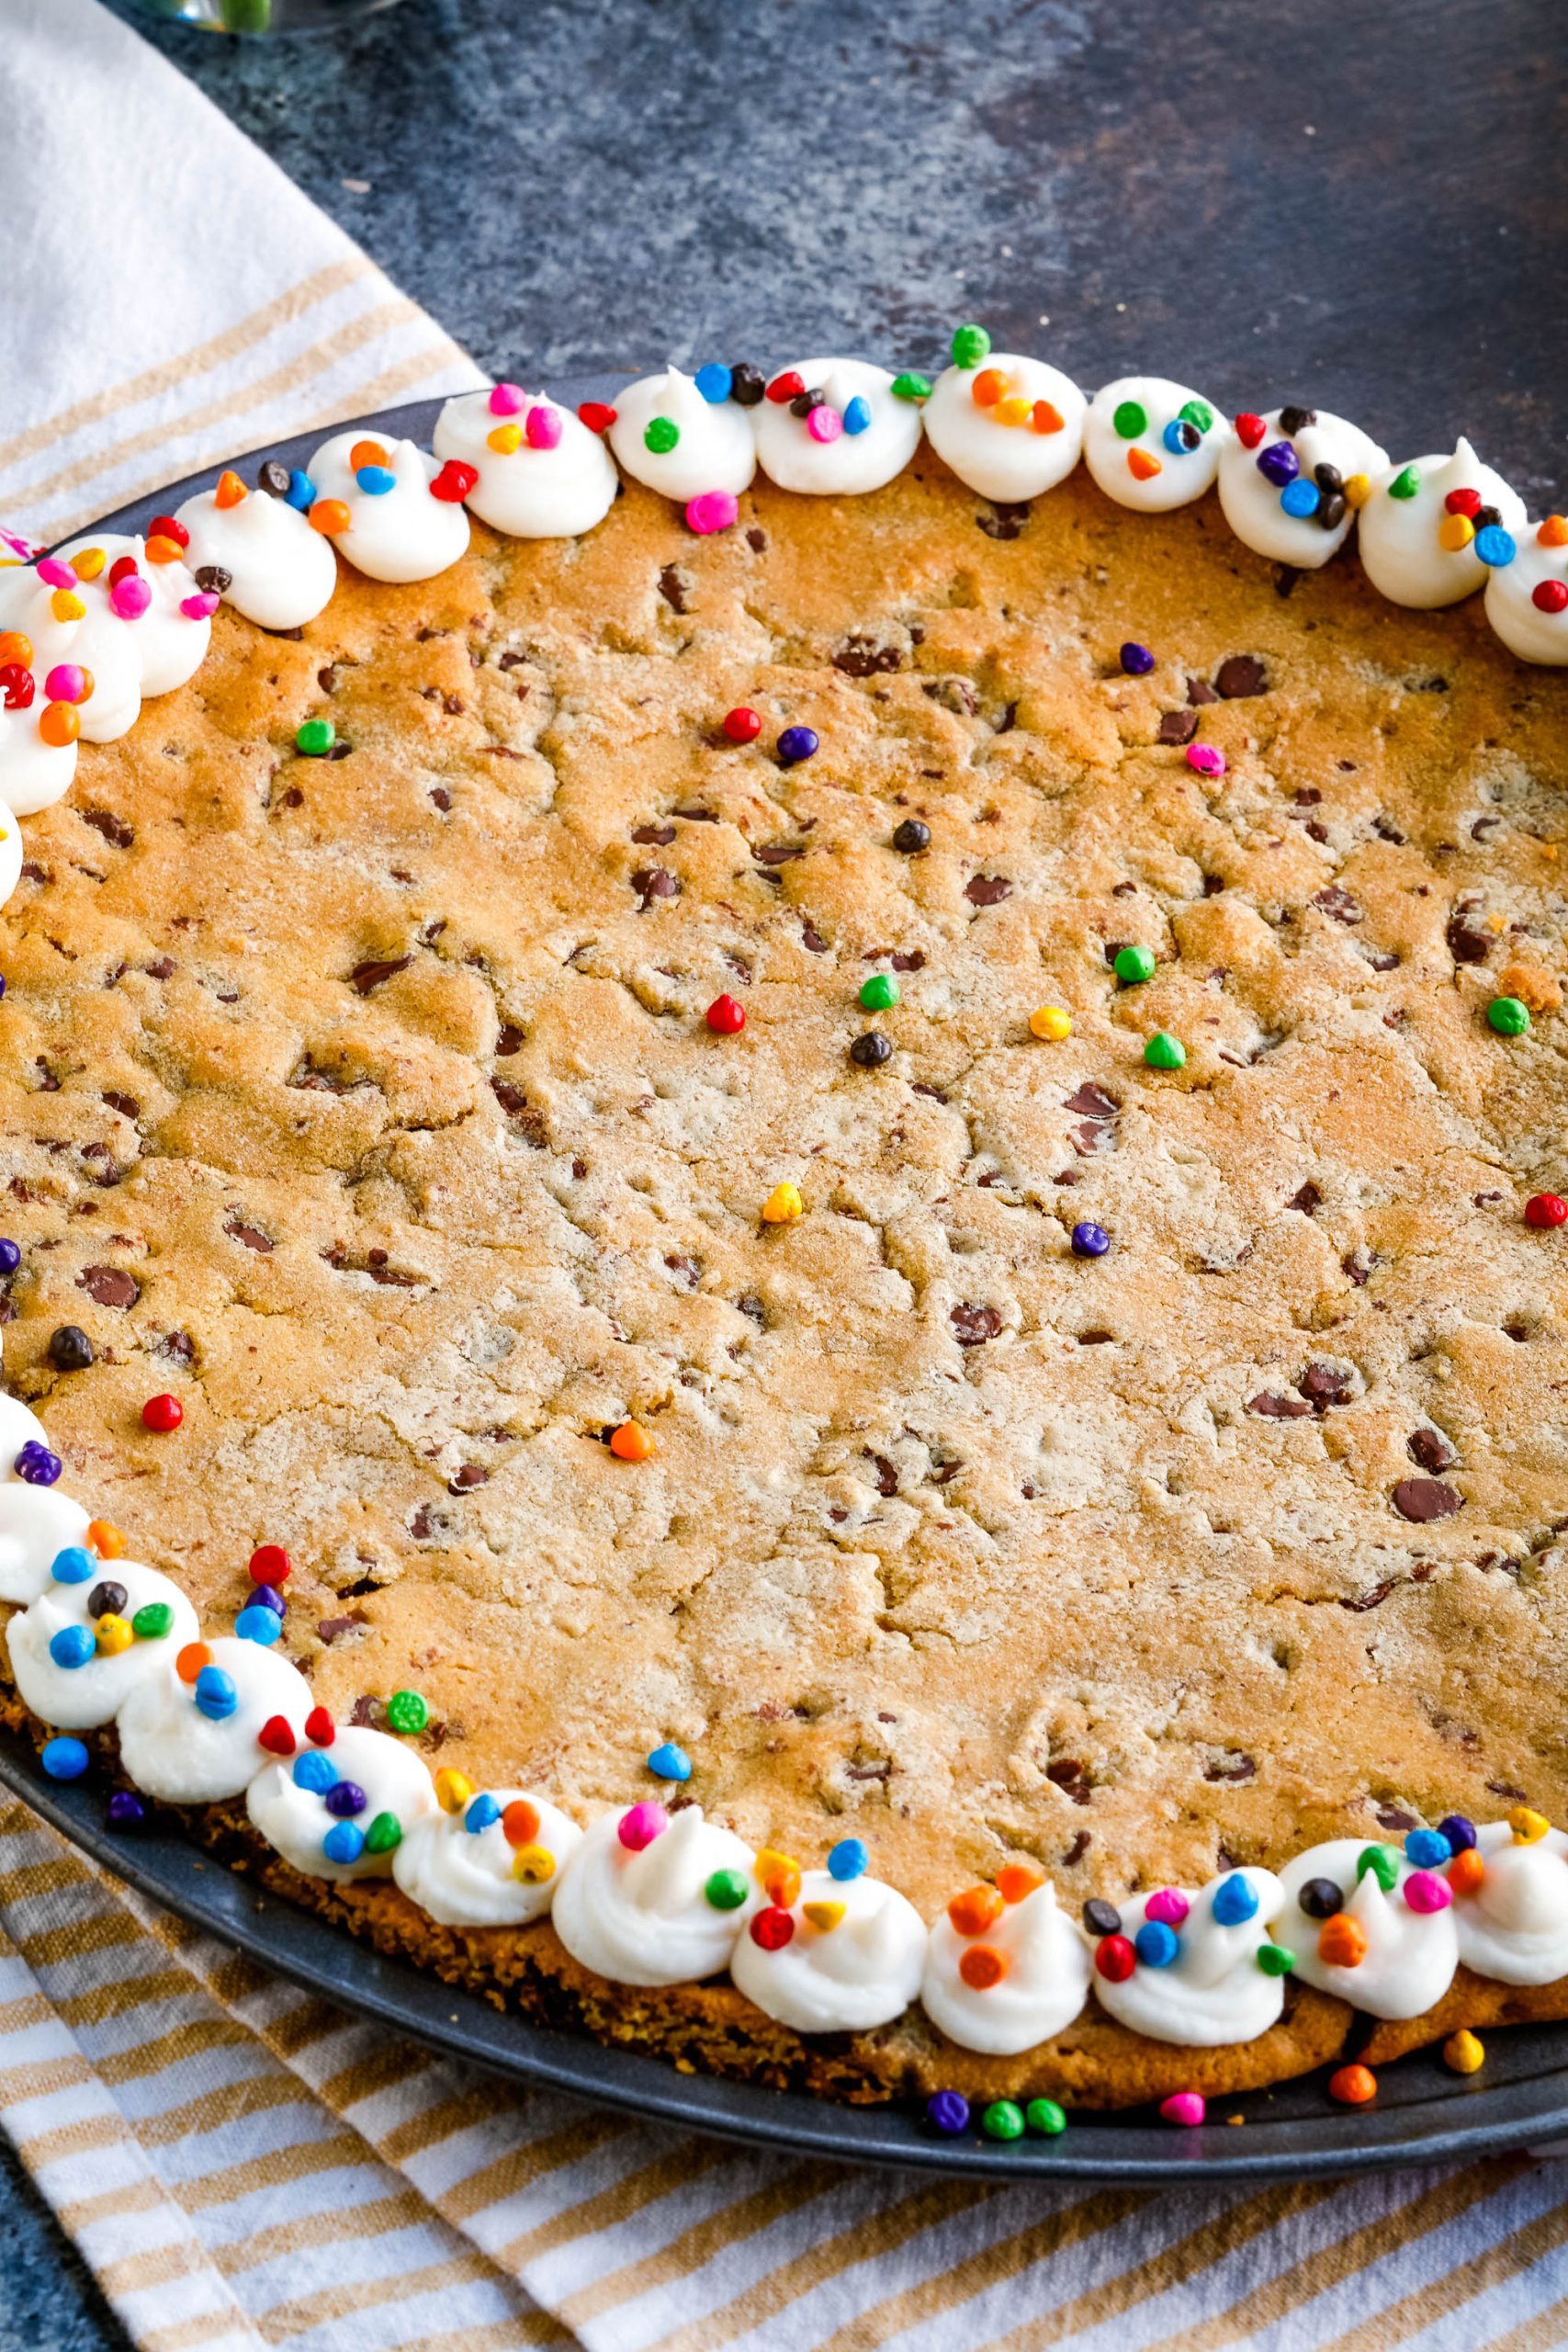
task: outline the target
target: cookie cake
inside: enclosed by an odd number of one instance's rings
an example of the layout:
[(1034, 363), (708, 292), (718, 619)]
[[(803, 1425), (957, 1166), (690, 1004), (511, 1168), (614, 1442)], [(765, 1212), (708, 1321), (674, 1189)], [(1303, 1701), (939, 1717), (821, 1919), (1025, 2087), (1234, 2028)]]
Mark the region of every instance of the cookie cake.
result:
[(692, 2064), (856, 2099), (918, 2098), (937, 2128), (1059, 2129), (1064, 2109), (1157, 2100), (1188, 2123), (1211, 2098), (1333, 2064), (1337, 2096), (1366, 2098), (1378, 2063), (1438, 2038), (1469, 2068), (1488, 2024), (1568, 2016), (1568, 1669), (1562, 863), (1568, 520), (1537, 519), (1469, 446), (1413, 458), (1302, 405), (1236, 415), (1161, 378), (1079, 388), (966, 326), (935, 379), (843, 359), (662, 371), (580, 412), (510, 383), (448, 401), (433, 448), (350, 427), (298, 468), (232, 470), (136, 536), (93, 534), (0, 572), (5, 1377), (0, 1422), (4, 1710), (61, 1778), (96, 1774), (123, 1832), (171, 1806), (237, 1868), (457, 1983)]

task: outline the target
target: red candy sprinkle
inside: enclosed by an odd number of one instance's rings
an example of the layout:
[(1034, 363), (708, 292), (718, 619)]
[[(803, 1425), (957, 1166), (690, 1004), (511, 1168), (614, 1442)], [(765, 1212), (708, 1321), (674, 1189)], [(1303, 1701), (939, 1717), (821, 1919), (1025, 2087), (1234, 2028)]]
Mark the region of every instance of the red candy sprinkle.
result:
[(745, 1012), (740, 1003), (732, 995), (721, 994), (708, 1007), (705, 1018), (708, 1028), (716, 1034), (727, 1035), (739, 1034), (745, 1026)]
[(750, 1933), (752, 1940), (765, 1951), (782, 1951), (792, 1939), (795, 1933), (795, 1922), (788, 1909), (771, 1905), (759, 1911), (750, 1921)]
[(478, 469), (462, 461), (449, 458), (430, 483), (431, 495), (443, 503), (459, 503), (473, 489), (479, 479)]
[(797, 371), (790, 370), (776, 377), (766, 388), (766, 397), (773, 403), (783, 404), (804, 395), (806, 388), (802, 378)]
[(182, 548), (189, 547), (189, 531), (173, 516), (160, 515), (153, 518), (148, 527), (148, 537), (163, 537), (172, 540)]
[(1120, 1935), (1111, 1935), (1101, 1939), (1097, 1948), (1094, 1963), (1098, 1972), (1111, 1983), (1125, 1982), (1133, 1973), (1137, 1961), (1134, 1946), (1128, 1939)]
[(1568, 1219), (1568, 1203), (1559, 1196), (1548, 1193), (1532, 1196), (1526, 1204), (1524, 1215), (1527, 1223), (1537, 1228), (1551, 1229), (1562, 1227)]
[(1480, 493), (1475, 489), (1467, 487), (1454, 490), (1446, 495), (1444, 503), (1445, 509), (1449, 514), (1462, 514), (1472, 521), (1483, 503)]
[(117, 585), (124, 579), (139, 577), (139, 566), (134, 557), (129, 554), (123, 554), (109, 567), (108, 581), (111, 588)]
[(281, 1586), (292, 1572), (292, 1562), (283, 1546), (269, 1544), (259, 1546), (249, 1558), (248, 1570), (251, 1579), (256, 1584), (275, 1587)]
[(148, 1398), (141, 1411), (143, 1424), (149, 1430), (160, 1433), (170, 1433), (183, 1423), (184, 1409), (178, 1398), (171, 1394), (165, 1393)]
[(257, 1736), (259, 1744), (270, 1753), (285, 1757), (295, 1753), (296, 1744), (295, 1736), (287, 1719), (280, 1715), (275, 1715), (265, 1722)]
[(335, 1737), (335, 1725), (330, 1711), (325, 1706), (317, 1706), (307, 1716), (304, 1727), (306, 1737), (316, 1747), (331, 1747)]
[(35, 695), (35, 682), (31, 673), (17, 662), (9, 662), (0, 667), (0, 691), (3, 695), (3, 707), (9, 711), (30, 708)]
[(617, 421), (617, 412), (613, 405), (591, 401), (580, 404), (577, 413), (579, 419), (588, 430), (601, 435)]
[(1532, 602), (1536, 608), (1545, 613), (1555, 615), (1568, 608), (1568, 585), (1558, 580), (1545, 580), (1537, 584), (1532, 593)]
[(1267, 429), (1264, 418), (1254, 413), (1241, 413), (1235, 420), (1235, 428), (1238, 438), (1244, 447), (1249, 449), (1256, 447), (1263, 438)]
[(748, 707), (741, 706), (729, 710), (722, 722), (724, 734), (733, 742), (744, 744), (754, 741), (761, 732), (762, 721), (759, 714)]

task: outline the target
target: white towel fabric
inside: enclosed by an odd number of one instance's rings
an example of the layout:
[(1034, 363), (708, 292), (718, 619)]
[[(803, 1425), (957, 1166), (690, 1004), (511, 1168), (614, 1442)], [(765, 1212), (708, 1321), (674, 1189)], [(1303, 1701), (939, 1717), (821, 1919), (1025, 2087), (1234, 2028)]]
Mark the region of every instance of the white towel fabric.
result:
[(314, 429), (403, 400), (469, 388), (487, 379), (457, 345), (157, 51), (93, 0), (0, 0), (0, 217), (6, 221), (6, 279), (0, 304), (0, 527), (39, 543), (55, 540), (143, 492), (288, 434)]

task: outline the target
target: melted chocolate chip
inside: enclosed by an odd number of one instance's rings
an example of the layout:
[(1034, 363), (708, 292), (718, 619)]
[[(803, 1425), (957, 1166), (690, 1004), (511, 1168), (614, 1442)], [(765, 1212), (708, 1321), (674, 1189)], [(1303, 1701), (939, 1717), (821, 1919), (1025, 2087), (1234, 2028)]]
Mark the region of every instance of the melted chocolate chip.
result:
[(634, 828), (630, 836), (633, 842), (641, 845), (666, 846), (674, 842), (678, 834), (673, 825), (660, 825), (653, 823), (645, 823)]
[(1010, 881), (1002, 876), (976, 875), (965, 887), (964, 896), (970, 903), (977, 908), (987, 908), (996, 905), (1010, 896), (1012, 888)]
[(1311, 1417), (1313, 1409), (1312, 1404), (1303, 1398), (1268, 1392), (1263, 1392), (1247, 1402), (1246, 1410), (1260, 1417), (1284, 1419)]
[(902, 666), (902, 654), (898, 645), (886, 643), (870, 635), (851, 635), (831, 653), (832, 665), (845, 675), (855, 678), (895, 672)]
[(413, 961), (411, 954), (395, 958), (367, 961), (355, 967), (350, 976), (350, 985), (363, 997), (368, 996), (376, 988), (408, 967)]
[(1263, 662), (1252, 655), (1234, 655), (1224, 661), (1216, 671), (1214, 684), (1220, 697), (1226, 699), (1247, 698), (1268, 692), (1267, 674)]
[(134, 844), (135, 836), (131, 825), (105, 809), (94, 808), (82, 812), (83, 821), (113, 846), (126, 850)]
[(1309, 1181), (1303, 1184), (1294, 1196), (1285, 1204), (1286, 1208), (1310, 1216), (1314, 1215), (1321, 1204), (1323, 1197), (1319, 1189), (1314, 1182)]
[(1463, 1498), (1455, 1489), (1437, 1478), (1422, 1477), (1401, 1480), (1393, 1489), (1393, 1500), (1396, 1509), (1406, 1520), (1418, 1523), (1428, 1523), (1454, 1514), (1461, 1509)]
[(655, 899), (673, 899), (680, 895), (682, 886), (677, 876), (669, 870), (660, 866), (637, 869), (630, 876), (631, 886), (639, 897), (641, 910), (645, 911)]
[(689, 610), (687, 597), (693, 583), (690, 576), (674, 565), (668, 565), (661, 571), (658, 583), (660, 595), (677, 614), (683, 615)]
[(1490, 955), (1495, 943), (1495, 934), (1480, 926), (1477, 910), (1472, 907), (1456, 910), (1448, 922), (1445, 935), (1450, 955), (1457, 964), (1476, 964), (1485, 961)]
[(77, 1278), (77, 1285), (85, 1290), (102, 1307), (124, 1310), (133, 1306), (140, 1295), (140, 1286), (132, 1275), (124, 1269), (105, 1265), (95, 1265), (84, 1269)]
[(1425, 1471), (1435, 1474), (1451, 1465), (1456, 1458), (1456, 1451), (1439, 1430), (1427, 1427), (1416, 1430), (1407, 1441), (1407, 1451), (1413, 1460)]
[(258, 1254), (269, 1254), (275, 1246), (270, 1238), (257, 1227), (247, 1223), (237, 1214), (225, 1224), (224, 1232)]
[(1196, 735), (1200, 721), (1196, 710), (1171, 710), (1161, 715), (1156, 740), (1165, 744), (1184, 745), (1191, 742)]
[(496, 1040), (495, 1053), (498, 1057), (509, 1057), (516, 1054), (525, 1044), (525, 1032), (513, 1023), (502, 1023)]
[(1297, 1385), (1303, 1396), (1320, 1410), (1350, 1403), (1353, 1392), (1348, 1375), (1327, 1364), (1314, 1362), (1306, 1368)]
[(1030, 507), (1028, 503), (1010, 503), (998, 501), (991, 513), (976, 515), (977, 526), (986, 535), (998, 541), (1012, 541), (1020, 537), (1029, 518)]
[(1348, 925), (1359, 924), (1364, 918), (1364, 910), (1349, 891), (1336, 882), (1327, 886), (1314, 896), (1311, 903), (1332, 919)]
[(489, 1473), (483, 1466), (476, 1464), (464, 1464), (458, 1467), (448, 1484), (448, 1492), (456, 1496), (481, 1486), (488, 1481)]
[(960, 1302), (950, 1310), (950, 1317), (960, 1346), (966, 1348), (983, 1344), (996, 1336), (1002, 1329), (1002, 1317), (993, 1307)]

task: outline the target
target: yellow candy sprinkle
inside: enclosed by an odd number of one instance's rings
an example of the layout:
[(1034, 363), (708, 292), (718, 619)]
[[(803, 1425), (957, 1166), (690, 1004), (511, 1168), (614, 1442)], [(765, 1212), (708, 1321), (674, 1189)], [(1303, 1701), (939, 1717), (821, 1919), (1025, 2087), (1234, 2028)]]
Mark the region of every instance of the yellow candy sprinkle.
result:
[(434, 1777), (434, 1792), (442, 1809), (449, 1814), (456, 1814), (463, 1810), (475, 1792), (474, 1785), (467, 1776), (454, 1768), (447, 1767), (438, 1770)]
[(1511, 1811), (1507, 1817), (1508, 1825), (1513, 1834), (1514, 1842), (1517, 1844), (1533, 1844), (1540, 1841), (1548, 1832), (1550, 1824), (1544, 1816), (1529, 1808), (1520, 1806)]
[(1476, 2035), (1468, 2030), (1461, 2030), (1445, 2040), (1442, 2050), (1443, 2062), (1450, 2070), (1461, 2075), (1471, 2075), (1479, 2070), (1483, 2063), (1485, 2054), (1483, 2045)]
[(830, 1932), (840, 1924), (845, 1915), (846, 1905), (842, 1901), (813, 1901), (803, 1905), (803, 1916), (810, 1925), (820, 1932)]
[(70, 590), (57, 589), (51, 595), (51, 611), (54, 619), (62, 622), (82, 619), (85, 615), (85, 604)]
[(548, 1849), (537, 1845), (527, 1845), (516, 1850), (512, 1862), (512, 1876), (524, 1883), (542, 1883), (553, 1876), (556, 1867), (555, 1857)]
[(1343, 493), (1348, 505), (1353, 509), (1359, 509), (1366, 503), (1371, 492), (1370, 478), (1365, 474), (1358, 472), (1346, 478), (1343, 486)]
[(1032, 1033), (1037, 1038), (1057, 1042), (1063, 1041), (1070, 1035), (1072, 1025), (1070, 1014), (1060, 1006), (1047, 1005), (1038, 1009), (1030, 1016), (1029, 1026)]
[(123, 1617), (108, 1612), (97, 1620), (96, 1629), (96, 1646), (100, 1656), (117, 1656), (131, 1645), (134, 1637), (131, 1626)]
[(90, 581), (96, 578), (104, 570), (107, 560), (106, 551), (96, 547), (91, 547), (81, 551), (72, 559), (72, 566), (79, 579)]
[(1450, 552), (1462, 550), (1475, 537), (1474, 526), (1467, 515), (1457, 513), (1445, 515), (1438, 528), (1439, 545)]
[(1538, 529), (1537, 537), (1540, 544), (1549, 547), (1561, 547), (1568, 544), (1568, 517), (1554, 513), (1544, 519)]
[(513, 422), (493, 428), (487, 436), (487, 447), (499, 454), (513, 454), (522, 446), (523, 429)]
[(1024, 425), (1029, 422), (1032, 409), (1032, 401), (1021, 396), (1010, 395), (997, 402), (994, 412), (995, 419), (1003, 425), (1015, 427)]
[(776, 1186), (763, 1204), (761, 1215), (763, 1222), (771, 1224), (786, 1224), (799, 1218), (804, 1212), (804, 1203), (798, 1188), (792, 1182), (784, 1182)]

